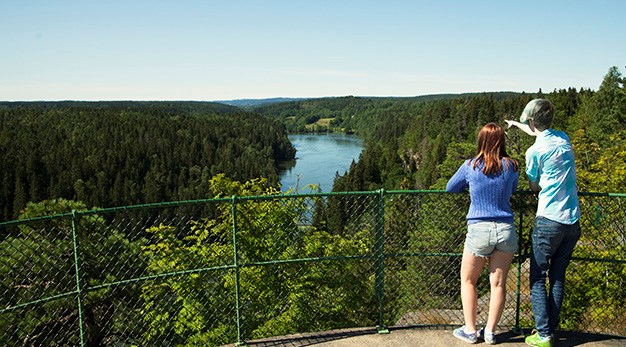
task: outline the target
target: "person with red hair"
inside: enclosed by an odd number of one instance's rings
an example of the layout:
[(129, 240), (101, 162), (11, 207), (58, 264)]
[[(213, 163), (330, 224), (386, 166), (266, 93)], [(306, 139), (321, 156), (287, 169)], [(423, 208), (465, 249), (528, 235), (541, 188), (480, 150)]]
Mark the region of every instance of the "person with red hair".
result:
[[(452, 193), (459, 193), (469, 189), (471, 203), (466, 218), (468, 227), (465, 241), (460, 273), (461, 281), (461, 295), (465, 325), (453, 331), (454, 336), (469, 343), (476, 343), (481, 336), (489, 344), (496, 344), (495, 330), (503, 311), (506, 298), (506, 281), (511, 263), (518, 246), (514, 217), (510, 204), (510, 197), (517, 188), (519, 176), (517, 160), (509, 157), (506, 151), (505, 134), (503, 128), (494, 123), (487, 123), (478, 134), (476, 157), (465, 161), (447, 183), (446, 190)], [(488, 319), (483, 329), (477, 332), (477, 293), (476, 286), (481, 270), (489, 262), (489, 276), (491, 288)]]

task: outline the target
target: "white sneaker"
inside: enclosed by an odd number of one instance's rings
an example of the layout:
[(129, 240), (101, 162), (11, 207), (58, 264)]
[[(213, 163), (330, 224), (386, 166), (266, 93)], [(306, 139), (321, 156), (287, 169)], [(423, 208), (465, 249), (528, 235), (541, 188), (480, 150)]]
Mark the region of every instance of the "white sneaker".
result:
[(493, 345), (497, 344), (496, 343), (495, 333), (485, 333), (485, 329), (483, 328), (481, 328), (477, 333), (477, 337), (479, 338), (483, 338), (485, 342), (485, 343)]

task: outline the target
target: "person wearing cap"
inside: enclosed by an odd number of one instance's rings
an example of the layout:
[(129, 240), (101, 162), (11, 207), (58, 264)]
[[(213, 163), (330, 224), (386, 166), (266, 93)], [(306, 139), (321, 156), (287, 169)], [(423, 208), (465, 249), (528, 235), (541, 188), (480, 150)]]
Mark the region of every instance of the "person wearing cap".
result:
[[(554, 105), (547, 99), (534, 99), (527, 104), (520, 117), (520, 122), (506, 120), (509, 127), (515, 126), (528, 134), (536, 137), (535, 143), (526, 151), (526, 173), (531, 190), (538, 191), (538, 203), (532, 239), (532, 246), (530, 260), (530, 281), (531, 301), (535, 324), (535, 331), (524, 339), (527, 345), (540, 347), (551, 347), (555, 338), (555, 331), (558, 326), (563, 297), (566, 270), (570, 262), (574, 248), (581, 234), (581, 230), (579, 222), (580, 212), (576, 184), (576, 168), (573, 149), (568, 136), (562, 131), (555, 130), (550, 128), (554, 114)], [(546, 277), (550, 281), (549, 292), (546, 287)]]

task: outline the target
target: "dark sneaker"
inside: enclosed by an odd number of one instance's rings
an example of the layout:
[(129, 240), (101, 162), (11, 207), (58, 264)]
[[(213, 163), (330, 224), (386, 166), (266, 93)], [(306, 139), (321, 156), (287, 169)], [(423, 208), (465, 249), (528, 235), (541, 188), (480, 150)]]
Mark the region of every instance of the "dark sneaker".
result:
[(477, 336), (476, 332), (470, 334), (466, 334), (464, 330), (465, 326), (461, 326), (463, 327), (458, 328), (453, 331), (453, 335), (457, 338), (464, 341), (472, 344), (477, 342)]
[(538, 332), (535, 332), (535, 333), (525, 338), (525, 341), (527, 345), (537, 347), (552, 347), (552, 340), (551, 336), (545, 337), (541, 337)]
[(494, 345), (496, 344), (496, 340), (495, 333), (490, 333), (486, 334), (484, 328), (481, 328), (477, 333), (477, 338), (483, 338), (485, 342), (485, 343), (489, 344)]

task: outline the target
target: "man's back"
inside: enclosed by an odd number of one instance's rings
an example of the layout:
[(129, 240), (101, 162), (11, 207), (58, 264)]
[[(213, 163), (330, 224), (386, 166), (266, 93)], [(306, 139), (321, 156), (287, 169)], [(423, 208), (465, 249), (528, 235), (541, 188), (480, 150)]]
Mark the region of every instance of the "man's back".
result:
[(572, 224), (580, 218), (576, 185), (576, 169), (573, 150), (568, 137), (564, 132), (551, 129), (546, 129), (539, 134), (535, 142), (526, 152), (526, 175), (533, 182), (537, 182), (540, 187), (537, 215), (545, 217), (551, 220), (566, 224)]

